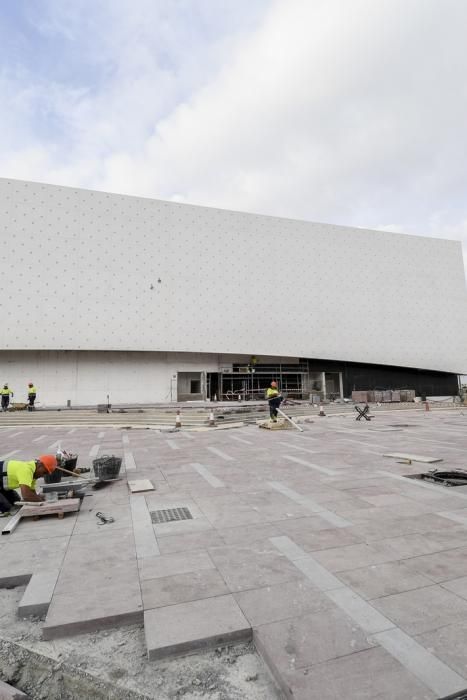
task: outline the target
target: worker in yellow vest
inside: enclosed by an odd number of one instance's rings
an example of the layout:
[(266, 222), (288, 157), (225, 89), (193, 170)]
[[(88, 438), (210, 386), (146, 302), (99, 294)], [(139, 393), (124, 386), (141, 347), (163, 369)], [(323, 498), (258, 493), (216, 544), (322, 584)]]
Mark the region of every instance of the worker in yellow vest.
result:
[[(21, 500), (31, 502), (39, 502), (44, 500), (44, 496), (36, 493), (36, 479), (52, 473), (57, 468), (57, 458), (53, 455), (43, 455), (38, 458), (28, 461), (12, 460), (4, 461), (0, 461), (0, 513), (8, 513), (12, 507)], [(17, 494), (19, 489), (21, 497)]]
[(37, 390), (33, 383), (31, 381), (28, 385), (28, 411), (34, 411), (35, 409), (34, 405), (36, 398)]
[(277, 381), (272, 381), (270, 386), (267, 390), (266, 394), (266, 398), (268, 399), (270, 414), (270, 420), (273, 422), (277, 422), (278, 409), (283, 399), (278, 389)]
[(9, 389), (8, 385), (6, 382), (3, 387), (3, 389), (0, 389), (1, 403), (2, 411), (5, 412), (9, 409), (8, 408), (10, 400), (10, 394), (12, 398), (14, 395), (13, 391)]

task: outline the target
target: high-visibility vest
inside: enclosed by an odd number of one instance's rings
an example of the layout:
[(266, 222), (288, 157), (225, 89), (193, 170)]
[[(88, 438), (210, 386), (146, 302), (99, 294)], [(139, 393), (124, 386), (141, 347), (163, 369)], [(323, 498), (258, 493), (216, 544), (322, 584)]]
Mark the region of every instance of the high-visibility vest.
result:
[(30, 387), (28, 387), (28, 395), (32, 394), (36, 394), (37, 392), (36, 387), (34, 386)]
[(0, 395), (10, 395), (10, 393), (13, 397), (13, 392), (11, 389), (7, 388), (2, 388), (0, 391)]

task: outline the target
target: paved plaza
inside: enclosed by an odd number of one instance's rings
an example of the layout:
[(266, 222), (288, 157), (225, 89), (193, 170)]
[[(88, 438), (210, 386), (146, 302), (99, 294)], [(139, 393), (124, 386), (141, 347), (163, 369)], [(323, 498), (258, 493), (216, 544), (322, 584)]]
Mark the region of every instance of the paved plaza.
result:
[[(0, 538), (0, 586), (28, 584), (22, 613), (40, 612), (43, 639), (49, 640), (134, 624), (144, 626), (148, 663), (156, 665), (168, 657), (252, 639), (278, 685), (277, 696), (301, 700), (437, 700), (467, 687), (467, 487), (448, 488), (404, 477), (437, 467), (464, 468), (467, 445), (467, 416), (460, 409), (433, 411), (412, 410), (379, 412), (373, 422), (356, 422), (353, 415), (316, 417), (312, 423), (303, 423), (304, 432), (259, 430), (256, 426), (222, 430), (165, 431), (112, 427), (0, 427), (1, 458), (31, 458), (60, 447), (79, 454), (79, 465), (88, 466), (96, 455), (115, 454), (124, 457), (123, 479), (85, 497), (79, 513), (21, 522), (14, 533)], [(389, 451), (442, 459), (441, 464), (409, 463), (382, 456)], [(188, 508), (189, 518), (162, 522), (156, 512)], [(150, 479), (155, 490), (130, 494), (127, 481)], [(98, 510), (115, 520), (103, 526), (96, 517)]]

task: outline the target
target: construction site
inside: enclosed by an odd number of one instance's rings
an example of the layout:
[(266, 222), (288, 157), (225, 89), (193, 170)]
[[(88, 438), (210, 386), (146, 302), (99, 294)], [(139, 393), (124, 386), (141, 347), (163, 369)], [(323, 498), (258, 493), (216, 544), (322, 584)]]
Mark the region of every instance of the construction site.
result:
[[(0, 178), (0, 216), (5, 232), (5, 257), (13, 269), (31, 269), (21, 284), (9, 286), (1, 301), (0, 503), (0, 698), (128, 700), (436, 700), (467, 698), (467, 488), (467, 408), (459, 377), (467, 370), (467, 302), (461, 246), (453, 241), (312, 223)], [(31, 268), (54, 271), (37, 284)]]
[(82, 698), (251, 700), (365, 698), (428, 700), (462, 696), (467, 690), (467, 667), (463, 650), (467, 639), (467, 477), (453, 488), (446, 479), (465, 467), (467, 413), (460, 405), (374, 406), (362, 421), (354, 405), (317, 407), (285, 406), (276, 430), (260, 429), (270, 422), (262, 404), (222, 420), (208, 408), (202, 425), (188, 410), (166, 412), (163, 423), (154, 411), (107, 414), (88, 411), (9, 412), (1, 416), (2, 459), (28, 459), (43, 452), (65, 451), (75, 457), (71, 474), (63, 472), (59, 481), (39, 484), (47, 499), (40, 505), (24, 505), (11, 517), (2, 519), (0, 594), (1, 605), (0, 676), (14, 697), (77, 699)]

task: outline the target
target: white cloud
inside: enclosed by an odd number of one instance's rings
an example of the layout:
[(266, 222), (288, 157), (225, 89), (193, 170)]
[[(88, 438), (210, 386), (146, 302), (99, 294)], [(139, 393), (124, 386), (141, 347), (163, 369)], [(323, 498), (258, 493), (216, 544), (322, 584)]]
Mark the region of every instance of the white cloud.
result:
[[(8, 81), (8, 94), (16, 90), (13, 113), (7, 119), (12, 146), (0, 160), (0, 174), (286, 216), (423, 234), (467, 238), (466, 172), (467, 56), (464, 34), (467, 6), (462, 0), (352, 0), (280, 0), (258, 3), (250, 19), (239, 22), (241, 11), (248, 18), (248, 4), (223, 2), (221, 11), (230, 12), (217, 32), (210, 1), (194, 4), (185, 0), (174, 14), (169, 3), (140, 0), (140, 13), (131, 12), (127, 0), (99, 3), (100, 13), (84, 20), (83, 0), (63, 10), (56, 3), (43, 31), (59, 31), (77, 45), (83, 42), (83, 26), (91, 37), (87, 62), (100, 67), (98, 85), (84, 89), (41, 83), (30, 98), (24, 75)], [(23, 110), (48, 104), (61, 138), (41, 140)], [(233, 32), (226, 29), (228, 22), (236, 22)]]

